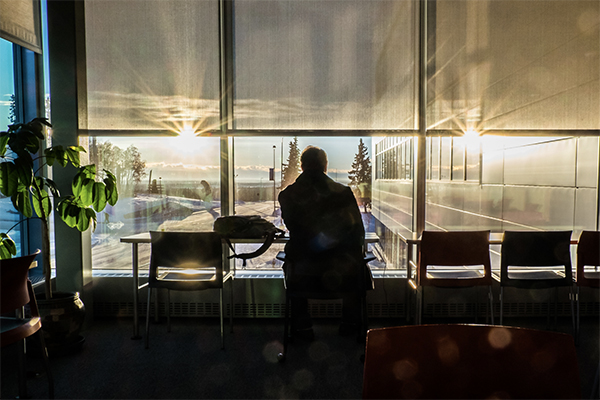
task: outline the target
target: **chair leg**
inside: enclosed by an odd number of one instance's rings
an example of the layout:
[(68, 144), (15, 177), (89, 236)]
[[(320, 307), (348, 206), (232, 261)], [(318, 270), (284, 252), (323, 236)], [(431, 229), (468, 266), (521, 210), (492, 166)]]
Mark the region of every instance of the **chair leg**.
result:
[(167, 289), (167, 302), (166, 306), (167, 308), (166, 312), (167, 314), (167, 332), (171, 333), (171, 329), (170, 310), (170, 291), (171, 290)]
[(224, 349), (224, 323), (223, 302), (223, 290), (222, 286), (219, 290), (220, 294), (220, 327), (221, 345), (221, 349)]
[(573, 336), (575, 340), (575, 341), (577, 345), (577, 331), (575, 317), (575, 307), (574, 303), (575, 299), (575, 295), (573, 286), (570, 286), (569, 289), (570, 304), (571, 310), (572, 328), (573, 332)]
[(24, 399), (28, 398), (26, 382), (26, 362), (25, 358), (26, 354), (25, 348), (26, 344), (25, 338), (17, 343), (18, 349), (18, 388), (19, 398)]
[(503, 325), (503, 287), (501, 287), (500, 290), (500, 319), (499, 321), (500, 325)]
[(493, 325), (495, 325), (494, 311), (494, 307), (493, 292), (491, 284), (489, 287), (489, 291), (488, 295), (489, 299), (489, 305), (490, 309), (491, 323)]
[(49, 398), (52, 399), (54, 398), (54, 383), (52, 373), (50, 367), (47, 348), (46, 347), (43, 332), (42, 330), (38, 330), (34, 336), (37, 340), (37, 341), (42, 353), (42, 359), (45, 371), (47, 376), (48, 382), (48, 388)]
[(416, 312), (415, 321), (416, 325), (421, 325), (422, 321), (422, 311), (424, 300), (424, 287), (420, 285), (417, 289), (416, 308)]
[(234, 294), (233, 282), (233, 278), (234, 277), (230, 278), (230, 314), (229, 319), (230, 329), (230, 333), (233, 333), (233, 324), (234, 304), (234, 297), (233, 292)]
[(286, 358), (288, 343), (289, 339), (290, 307), (291, 309), (290, 299), (288, 295), (286, 289), (285, 306), (284, 326), (283, 349), (282, 353), (278, 354), (278, 362), (284, 362)]
[(579, 344), (580, 332), (580, 289), (577, 285), (575, 297), (576, 301), (576, 344)]
[(147, 306), (146, 315), (145, 344), (145, 348), (148, 349), (149, 347), (149, 330), (150, 312), (152, 288), (148, 287), (148, 293)]
[(558, 307), (558, 287), (555, 287), (554, 290), (554, 312), (555, 310), (554, 317), (554, 328), (556, 331), (557, 327)]
[(159, 306), (158, 291), (157, 289), (154, 293), (154, 300), (155, 304), (154, 315), (154, 322), (158, 324), (159, 320)]

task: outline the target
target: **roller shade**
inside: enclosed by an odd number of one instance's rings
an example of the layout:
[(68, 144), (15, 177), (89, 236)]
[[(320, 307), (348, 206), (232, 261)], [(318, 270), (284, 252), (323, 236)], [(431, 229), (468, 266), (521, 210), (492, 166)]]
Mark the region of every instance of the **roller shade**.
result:
[(0, 0), (0, 37), (14, 43), (41, 54), (40, 4), (38, 0)]

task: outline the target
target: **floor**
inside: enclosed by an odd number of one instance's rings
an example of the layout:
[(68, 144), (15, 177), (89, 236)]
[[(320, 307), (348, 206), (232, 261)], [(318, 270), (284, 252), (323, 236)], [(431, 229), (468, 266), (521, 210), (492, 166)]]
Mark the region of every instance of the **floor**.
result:
[[(172, 333), (166, 333), (166, 322), (151, 326), (149, 349), (145, 349), (143, 340), (131, 340), (131, 320), (126, 318), (97, 319), (91, 327), (84, 332), (85, 342), (80, 352), (50, 359), (55, 381), (55, 397), (75, 399), (130, 399), (163, 398), (176, 399), (192, 398), (215, 399), (246, 398), (251, 399), (290, 398), (333, 399), (360, 398), (362, 393), (362, 357), (365, 346), (357, 342), (355, 337), (342, 337), (338, 335), (338, 324), (337, 320), (319, 319), (315, 321), (315, 341), (309, 342), (297, 341), (291, 345), (285, 363), (278, 363), (277, 356), (282, 348), (283, 321), (279, 319), (242, 319), (234, 321), (234, 333), (230, 334), (226, 324), (225, 349), (220, 349), (218, 320), (214, 319), (173, 319)], [(582, 334), (578, 351), (583, 398), (589, 398), (599, 360), (599, 317), (582, 318)], [(15, 348), (2, 349), (1, 398), (13, 398), (17, 396), (16, 373), (10, 362), (14, 360)], [(47, 398), (47, 382), (44, 373), (29, 378), (27, 382), (29, 394), (32, 398)], [(506, 318), (505, 324), (545, 329), (546, 318)], [(403, 325), (405, 320), (371, 320), (371, 327)], [(557, 331), (570, 332), (570, 318), (560, 318), (556, 327)], [(39, 358), (30, 358), (27, 365), (33, 370), (42, 371)], [(451, 320), (426, 322), (456, 323), (461, 321)]]

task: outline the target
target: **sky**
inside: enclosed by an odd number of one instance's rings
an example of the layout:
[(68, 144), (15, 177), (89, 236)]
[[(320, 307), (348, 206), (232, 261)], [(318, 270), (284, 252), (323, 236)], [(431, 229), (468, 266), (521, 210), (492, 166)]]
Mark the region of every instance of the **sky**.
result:
[(12, 62), (12, 44), (4, 39), (0, 39), (0, 131), (5, 131), (10, 122), (8, 118), (10, 99), (10, 95), (14, 93), (13, 65)]
[[(152, 179), (160, 177), (165, 180), (192, 180), (199, 181), (203, 179), (213, 182), (219, 181), (219, 165), (220, 145), (218, 137), (181, 137), (105, 137), (96, 139), (100, 142), (108, 141), (124, 150), (132, 144), (136, 146), (146, 164), (147, 174), (152, 170)], [(280, 181), (280, 175), (282, 158), (281, 149), (283, 142), (283, 163), (287, 162), (289, 154), (289, 144), (293, 137), (257, 137), (235, 138), (234, 143), (235, 176), (239, 182), (268, 182), (268, 170), (273, 167), (273, 146), (275, 146), (275, 162), (276, 180)], [(298, 139), (300, 151), (309, 145), (319, 146), (328, 153), (329, 165), (328, 173), (334, 179), (344, 183), (348, 181), (347, 174), (357, 152), (360, 138), (356, 137), (304, 137)], [(370, 147), (371, 138), (363, 138), (363, 142)]]

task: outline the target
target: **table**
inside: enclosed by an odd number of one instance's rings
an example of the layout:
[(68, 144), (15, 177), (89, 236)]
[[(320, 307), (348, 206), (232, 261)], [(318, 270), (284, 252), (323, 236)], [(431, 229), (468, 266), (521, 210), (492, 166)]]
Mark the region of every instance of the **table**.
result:
[[(139, 300), (138, 291), (148, 284), (139, 285), (139, 264), (138, 245), (151, 243), (149, 231), (141, 233), (125, 236), (120, 238), (120, 242), (125, 243), (130, 243), (132, 246), (132, 263), (133, 285), (133, 308), (134, 316), (133, 335), (132, 339), (140, 339), (139, 331), (138, 308)], [(264, 239), (245, 239), (230, 239), (231, 244), (260, 244), (264, 243)], [(365, 235), (365, 244), (374, 243), (379, 242), (379, 237), (373, 232), (367, 232)], [(275, 237), (274, 243), (286, 243), (290, 240), (288, 236)], [(223, 280), (235, 278), (235, 265), (234, 270), (228, 271)], [(224, 252), (228, 249), (226, 242), (223, 240)]]

